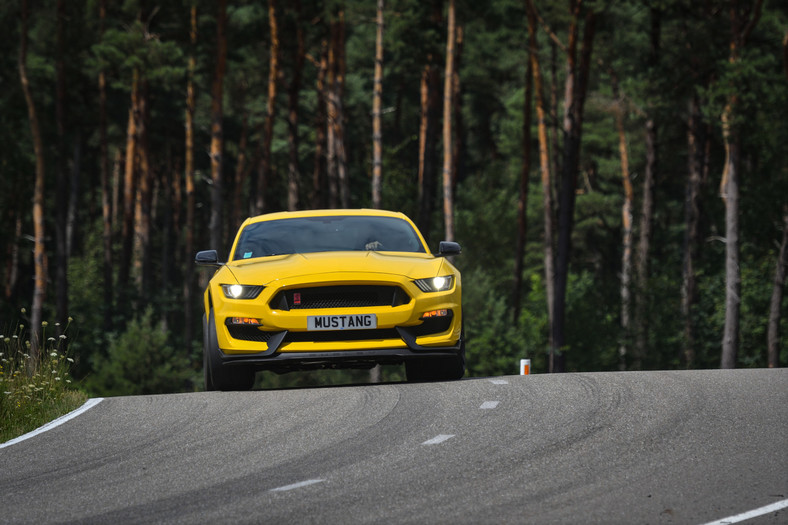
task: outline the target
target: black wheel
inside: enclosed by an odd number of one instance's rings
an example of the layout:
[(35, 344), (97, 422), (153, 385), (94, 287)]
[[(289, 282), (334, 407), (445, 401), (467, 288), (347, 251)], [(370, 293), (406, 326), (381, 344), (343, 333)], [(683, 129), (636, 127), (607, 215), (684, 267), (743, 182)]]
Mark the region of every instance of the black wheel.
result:
[(222, 365), (212, 309), (209, 317), (203, 316), (204, 345), (203, 350), (203, 366), (205, 387), (206, 391), (224, 390), (250, 390), (254, 384), (255, 374), (254, 370), (245, 367)]
[(454, 355), (416, 359), (410, 360), (405, 362), (405, 366), (406, 378), (408, 382), (448, 381), (461, 379), (465, 373), (465, 345), (464, 328), (461, 335), (460, 351)]
[(410, 360), (405, 363), (406, 378), (408, 382), (419, 382), (446, 381), (457, 380), (463, 377), (465, 370), (463, 357), (458, 355), (443, 357), (434, 357)]

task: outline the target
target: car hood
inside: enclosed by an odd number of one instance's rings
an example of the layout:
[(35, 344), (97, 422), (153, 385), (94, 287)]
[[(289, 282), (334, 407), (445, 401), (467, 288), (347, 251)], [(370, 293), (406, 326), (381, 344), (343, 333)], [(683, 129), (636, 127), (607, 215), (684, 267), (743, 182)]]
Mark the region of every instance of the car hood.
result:
[(439, 274), (445, 260), (429, 254), (362, 251), (364, 252), (326, 252), (273, 256), (249, 260), (231, 261), (225, 266), (241, 284), (258, 284), (267, 285), (274, 281), (318, 274), (339, 273), (373, 273), (405, 276), (412, 279), (433, 277)]

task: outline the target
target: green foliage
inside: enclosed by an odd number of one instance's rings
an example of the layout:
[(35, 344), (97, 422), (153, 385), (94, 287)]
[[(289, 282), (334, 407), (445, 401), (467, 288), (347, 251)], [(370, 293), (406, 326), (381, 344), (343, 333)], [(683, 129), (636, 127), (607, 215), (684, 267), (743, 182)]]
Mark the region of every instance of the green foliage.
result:
[(16, 323), (15, 327), (6, 326), (0, 336), (0, 442), (4, 442), (34, 429), (76, 408), (84, 402), (88, 396), (77, 390), (72, 380), (70, 372), (73, 362), (67, 343), (70, 324), (61, 331), (59, 325), (49, 329), (49, 333), (55, 332), (56, 336), (48, 336), (48, 323), (44, 322), (42, 332), (44, 343), (39, 349), (38, 357), (31, 355), (31, 344), (24, 324)]
[[(64, 166), (75, 188), (74, 231), (68, 270), (68, 308), (80, 320), (78, 337), (69, 338), (73, 373), (97, 393), (114, 394), (193, 390), (199, 383), (200, 355), (199, 322), (186, 340), (186, 309), (199, 319), (200, 297), (198, 279), (185, 283), (193, 255), (185, 253), (184, 109), (188, 57), (195, 56), (196, 219), (193, 230), (197, 250), (206, 247), (211, 186), (209, 157), (211, 88), (216, 60), (216, 2), (204, 0), (150, 4), (137, 0), (109, 3), (104, 32), (99, 35), (98, 2), (65, 2), (64, 48), (58, 50), (55, 1), (30, 3), (28, 71), (44, 138), (47, 177), (45, 215), (50, 282), (55, 282), (55, 173)], [(765, 330), (783, 205), (787, 194), (788, 88), (780, 56), (788, 15), (768, 1), (737, 62), (729, 62), (730, 23), (726, 10), (684, 0), (594, 2), (598, 20), (585, 112), (567, 301), (567, 364), (571, 370), (616, 370), (622, 334), (620, 316), (622, 183), (611, 80), (617, 76), (625, 110), (625, 132), (635, 193), (634, 234), (639, 235), (645, 161), (644, 125), (647, 117), (657, 122), (658, 148), (654, 225), (645, 289), (632, 289), (647, 317), (645, 368), (677, 368), (685, 344), (680, 306), (684, 246), (688, 102), (694, 94), (699, 96), (708, 143), (706, 173), (700, 197), (700, 242), (695, 263), (699, 294), (691, 313), (695, 334), (696, 367), (718, 367), (724, 312), (724, 207), (717, 191), (724, 158), (719, 116), (734, 91), (738, 96), (736, 119), (742, 142), (741, 234), (742, 250), (741, 366), (765, 366)], [(513, 290), (519, 183), (523, 160), (523, 115), (527, 50), (524, 5), (520, 0), (482, 2), (457, 1), (457, 22), (463, 29), (463, 46), (458, 50), (460, 119), (453, 120), (460, 144), (455, 202), (456, 236), (464, 251), (455, 261), (463, 273), (469, 375), (515, 373), (519, 357), (531, 357), (535, 373), (547, 370), (548, 327), (544, 281), (542, 196), (535, 117), (532, 128), (526, 247), (519, 319), (513, 319)], [(332, 20), (343, 5), (347, 22), (344, 123), (352, 206), (370, 206), (371, 122), (375, 28), (373, 3), (302, 1), (300, 14), (293, 3), (278, 3), (281, 72), (278, 83), (265, 211), (285, 209), (289, 152), (287, 117), (288, 90), (293, 79), (296, 28), (303, 29), (306, 54), (298, 102), (298, 159), (300, 208), (312, 207), (318, 111), (318, 65)], [(385, 8), (383, 102), (383, 207), (417, 216), (420, 78), (428, 62), (444, 75), (447, 7), (441, 1), (391, 0)], [(129, 98), (135, 68), (147, 83), (149, 117), (147, 123), (153, 190), (150, 290), (140, 290), (134, 269), (129, 283), (114, 282), (110, 304), (104, 302), (97, 73), (107, 74), (107, 141), (113, 190), (122, 195)], [(30, 300), (32, 270), (30, 201), (35, 160), (25, 102), (18, 78), (19, 6), (12, 2), (0, 5), (0, 71), (8, 72), (0, 94), (0, 143), (0, 246), (1, 316), (10, 316)], [(224, 210), (228, 214), (241, 154), (251, 163), (240, 193), (249, 198), (257, 180), (267, 101), (270, 35), (267, 5), (244, 0), (228, 2), (228, 47), (223, 126)], [(564, 3), (538, 4), (543, 21), (537, 34), (550, 125), (553, 178), (560, 169), (565, 54), (552, 38), (566, 42), (570, 14)], [(367, 371), (276, 375), (260, 374), (257, 387), (272, 388), (322, 383), (365, 382)], [(425, 234), (433, 250), (444, 236), (440, 175), (442, 152), (439, 115), (433, 216)], [(58, 132), (55, 81), (61, 51), (67, 88), (62, 135)], [(123, 203), (113, 210), (112, 268), (116, 273), (120, 262)], [(197, 43), (189, 41), (191, 4), (197, 7)], [(781, 333), (788, 334), (788, 299), (783, 299)], [(54, 286), (49, 286), (45, 315), (54, 310)], [(391, 367), (383, 378), (403, 379), (401, 368)], [(192, 305), (183, 305), (184, 286), (192, 288)], [(788, 348), (784, 343), (780, 361), (785, 365)], [(241, 146), (245, 118), (248, 144)]]
[(106, 357), (97, 354), (92, 362), (94, 374), (87, 378), (86, 384), (90, 390), (98, 395), (127, 395), (180, 392), (194, 390), (195, 374), (190, 370), (188, 356), (176, 351), (168, 342), (168, 336), (161, 322), (157, 323), (153, 320), (154, 312), (149, 306), (141, 316), (130, 321), (122, 334), (110, 337)]
[(467, 342), (467, 376), (488, 376), (518, 373), (519, 360), (525, 358), (531, 359), (531, 369), (535, 372), (543, 372), (547, 370), (547, 328), (546, 303), (540, 279), (537, 275), (531, 275), (528, 297), (518, 320), (514, 323), (508, 295), (495, 290), (492, 279), (481, 269), (463, 273), (463, 312)]

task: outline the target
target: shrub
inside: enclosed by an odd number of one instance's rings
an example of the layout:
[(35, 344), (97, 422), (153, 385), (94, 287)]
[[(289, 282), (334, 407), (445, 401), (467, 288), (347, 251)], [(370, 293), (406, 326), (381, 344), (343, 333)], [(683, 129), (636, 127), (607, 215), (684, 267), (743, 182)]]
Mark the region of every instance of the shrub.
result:
[(80, 406), (86, 399), (87, 395), (78, 391), (71, 380), (70, 371), (74, 361), (68, 354), (66, 342), (67, 338), (68, 325), (61, 335), (46, 337), (48, 323), (43, 322), (42, 339), (44, 344), (40, 347), (38, 357), (33, 357), (30, 352), (31, 344), (26, 334), (24, 325), (18, 324), (5, 335), (0, 335), (0, 442), (4, 442), (34, 429)]
[(138, 395), (180, 392), (194, 390), (194, 372), (191, 370), (187, 350), (178, 354), (168, 342), (168, 336), (161, 323), (156, 324), (152, 319), (154, 310), (149, 306), (141, 317), (132, 319), (122, 334), (110, 336), (109, 345), (106, 356), (96, 353), (93, 358), (93, 375), (87, 379), (89, 389), (99, 395)]

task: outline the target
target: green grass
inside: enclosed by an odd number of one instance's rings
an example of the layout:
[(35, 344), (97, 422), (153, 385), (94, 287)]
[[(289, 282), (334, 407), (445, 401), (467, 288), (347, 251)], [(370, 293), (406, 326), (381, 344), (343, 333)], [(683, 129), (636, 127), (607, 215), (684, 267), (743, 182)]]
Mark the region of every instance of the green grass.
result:
[(42, 324), (42, 343), (38, 357), (31, 356), (31, 345), (26, 333), (24, 325), (18, 324), (10, 331), (10, 335), (0, 334), (0, 443), (7, 441), (33, 430), (82, 405), (88, 396), (78, 390), (71, 380), (70, 370), (74, 360), (67, 355), (67, 325), (60, 336), (47, 337), (47, 322)]

